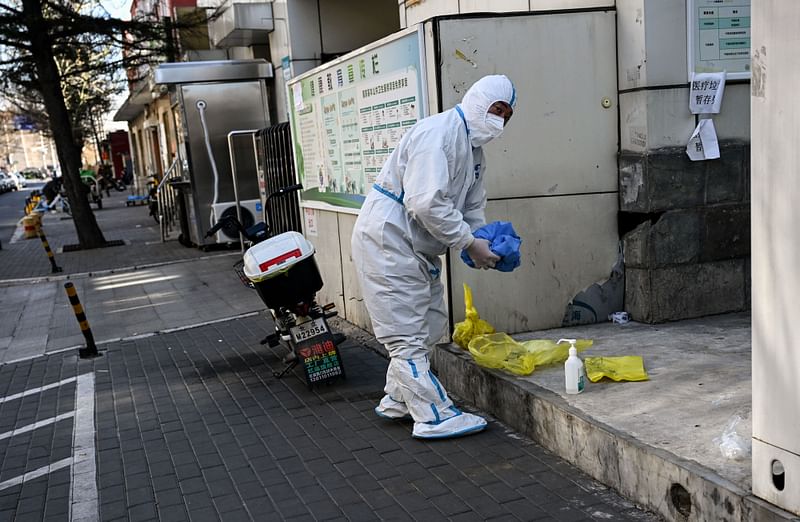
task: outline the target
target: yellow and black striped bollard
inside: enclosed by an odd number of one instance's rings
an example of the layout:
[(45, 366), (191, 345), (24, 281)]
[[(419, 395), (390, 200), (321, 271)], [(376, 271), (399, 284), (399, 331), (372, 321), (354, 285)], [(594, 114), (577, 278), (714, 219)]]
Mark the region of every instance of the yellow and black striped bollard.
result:
[(63, 269), (57, 265), (55, 260), (54, 255), (51, 249), (44, 233), (40, 227), (37, 231), (39, 237), (41, 240), (49, 260), (51, 264), (51, 273), (58, 273), (63, 271)]
[(79, 349), (79, 357), (84, 358), (95, 357), (99, 355), (89, 324), (82, 306), (80, 302), (75, 289), (73, 283), (67, 282), (64, 286), (75, 315), (87, 344), (85, 348)]

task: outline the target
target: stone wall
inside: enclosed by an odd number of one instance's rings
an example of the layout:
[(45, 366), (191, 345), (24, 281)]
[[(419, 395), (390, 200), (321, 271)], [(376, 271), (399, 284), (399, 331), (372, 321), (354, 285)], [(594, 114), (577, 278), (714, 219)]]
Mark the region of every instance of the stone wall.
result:
[(636, 321), (654, 323), (750, 309), (750, 148), (747, 142), (721, 142), (721, 159), (694, 163), (688, 159), (683, 148), (658, 149), (644, 153), (623, 152), (620, 156), (620, 200), (621, 222), (639, 224), (623, 235), (625, 266), (625, 308)]

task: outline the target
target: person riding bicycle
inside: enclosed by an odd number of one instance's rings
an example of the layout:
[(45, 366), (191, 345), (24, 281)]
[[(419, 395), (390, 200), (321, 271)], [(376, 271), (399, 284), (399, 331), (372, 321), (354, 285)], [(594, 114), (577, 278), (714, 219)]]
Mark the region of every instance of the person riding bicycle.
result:
[(45, 198), (45, 200), (48, 206), (52, 204), (52, 203), (61, 191), (62, 187), (62, 182), (60, 177), (58, 178), (54, 178), (47, 182), (43, 187), (41, 191)]
[[(62, 210), (69, 214), (70, 213), (68, 199), (64, 192), (63, 181), (63, 177), (57, 177), (50, 180), (42, 187), (41, 192), (44, 197), (34, 210), (39, 212), (50, 211), (56, 211), (56, 205), (60, 200), (62, 203)], [(81, 182), (80, 189), (86, 194), (91, 193), (91, 189), (88, 184)]]

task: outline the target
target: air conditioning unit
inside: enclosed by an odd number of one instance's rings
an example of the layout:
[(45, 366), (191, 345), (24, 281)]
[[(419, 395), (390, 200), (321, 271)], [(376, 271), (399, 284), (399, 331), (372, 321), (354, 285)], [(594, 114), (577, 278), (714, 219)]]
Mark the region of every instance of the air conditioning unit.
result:
[[(259, 222), (263, 222), (263, 207), (260, 199), (240, 201), (241, 222), (245, 229)], [(227, 216), (237, 217), (236, 205), (235, 202), (226, 202), (212, 205), (214, 223)], [(221, 228), (215, 235), (215, 241), (218, 243), (224, 243), (234, 241), (239, 241), (239, 232), (234, 226), (226, 225)]]

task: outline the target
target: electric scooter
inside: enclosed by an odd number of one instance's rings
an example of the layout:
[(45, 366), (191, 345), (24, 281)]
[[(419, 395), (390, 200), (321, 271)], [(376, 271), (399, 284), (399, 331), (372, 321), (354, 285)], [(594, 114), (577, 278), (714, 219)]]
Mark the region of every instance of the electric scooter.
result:
[(265, 203), (265, 214), (267, 221), (258, 223), (245, 229), (234, 215), (222, 217), (205, 235), (209, 238), (223, 228), (235, 235), (238, 231), (251, 245), (244, 253), (243, 258), (234, 265), (234, 270), (244, 285), (255, 290), (271, 313), (276, 330), (262, 340), (260, 344), (274, 347), (284, 343), (290, 350), (282, 360), (286, 365), (282, 371), (272, 374), (277, 378), (281, 378), (299, 364), (303, 367), (306, 382), (310, 388), (317, 384), (346, 377), (338, 347), (345, 339), (344, 335), (332, 333), (327, 321), (338, 314), (333, 303), (321, 306), (316, 301), (316, 294), (324, 285), (314, 257), (315, 248), (302, 234), (292, 231), (274, 235), (268, 221), (270, 203), (273, 198), (286, 196), (303, 188), (301, 184), (282, 188), (268, 196)]

